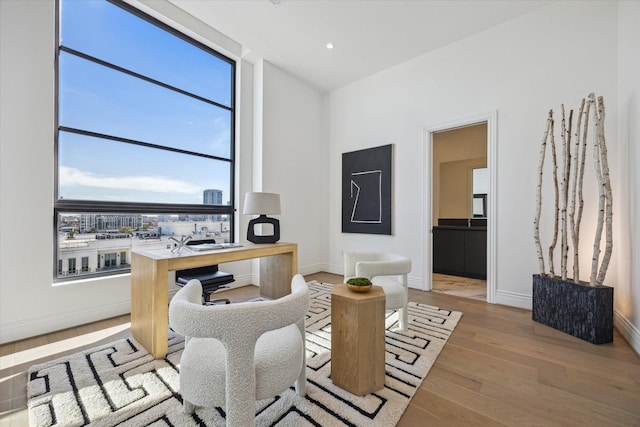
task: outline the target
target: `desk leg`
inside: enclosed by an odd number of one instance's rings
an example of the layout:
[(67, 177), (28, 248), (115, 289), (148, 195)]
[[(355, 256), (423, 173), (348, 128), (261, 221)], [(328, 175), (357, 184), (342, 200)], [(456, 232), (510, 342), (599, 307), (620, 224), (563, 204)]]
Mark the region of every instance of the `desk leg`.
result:
[(271, 299), (277, 299), (282, 297), (291, 293), (291, 281), (297, 270), (297, 260), (292, 252), (285, 254), (269, 256), (260, 258), (260, 292), (261, 296)]
[(163, 358), (166, 354), (168, 349), (168, 286), (167, 282), (168, 272), (168, 260), (154, 260), (132, 253), (131, 282), (131, 329), (134, 337), (139, 342), (157, 359)]

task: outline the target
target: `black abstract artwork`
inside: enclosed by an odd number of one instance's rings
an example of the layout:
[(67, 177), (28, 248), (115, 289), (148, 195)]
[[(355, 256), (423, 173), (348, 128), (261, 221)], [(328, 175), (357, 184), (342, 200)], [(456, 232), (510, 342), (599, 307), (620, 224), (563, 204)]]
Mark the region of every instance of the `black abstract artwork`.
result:
[(351, 233), (382, 234), (388, 235), (392, 234), (391, 210), (392, 168), (393, 144), (344, 153), (342, 157), (342, 233)]

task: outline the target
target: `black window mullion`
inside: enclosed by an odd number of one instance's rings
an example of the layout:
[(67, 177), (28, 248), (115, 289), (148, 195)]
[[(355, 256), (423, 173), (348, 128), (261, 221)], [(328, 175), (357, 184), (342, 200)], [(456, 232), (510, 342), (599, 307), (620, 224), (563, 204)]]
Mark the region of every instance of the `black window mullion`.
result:
[(204, 214), (208, 215), (217, 214), (232, 214), (236, 211), (232, 205), (184, 205), (162, 204), (129, 203), (109, 202), (89, 202), (81, 200), (72, 200), (64, 199), (58, 201), (55, 206), (55, 210), (60, 213), (71, 213), (75, 212), (90, 213), (137, 214), (187, 214), (200, 215)]
[(156, 26), (161, 28), (186, 42), (191, 44), (205, 51), (219, 59), (232, 65), (233, 66), (236, 62), (212, 48), (200, 42), (195, 40), (179, 31), (167, 24), (153, 17), (148, 15), (122, 0), (105, 0), (110, 3), (111, 3), (148, 22)]
[(61, 131), (78, 134), (103, 139), (147, 147), (150, 148), (159, 149), (184, 154), (192, 155), (220, 161), (231, 162), (233, 159), (212, 155), (166, 146), (146, 142), (110, 135), (79, 129), (63, 126), (59, 126), (59, 131)]
[(201, 96), (165, 83), (111, 63), (62, 45), (60, 45), (59, 50), (65, 52), (114, 70), (142, 80), (160, 86), (164, 88), (198, 100), (217, 107), (230, 111), (233, 108)]

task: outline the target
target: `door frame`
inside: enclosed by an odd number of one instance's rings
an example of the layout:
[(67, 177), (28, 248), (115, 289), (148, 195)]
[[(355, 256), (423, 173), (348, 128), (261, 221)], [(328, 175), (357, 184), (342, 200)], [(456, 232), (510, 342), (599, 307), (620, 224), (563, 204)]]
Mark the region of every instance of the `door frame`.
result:
[(424, 198), (425, 203), (424, 240), (423, 245), (425, 271), (424, 290), (432, 291), (433, 255), (433, 236), (432, 229), (433, 217), (432, 213), (433, 199), (433, 134), (439, 132), (480, 124), (487, 123), (487, 166), (489, 170), (489, 185), (487, 231), (487, 302), (495, 303), (497, 284), (496, 274), (497, 258), (497, 220), (498, 216), (497, 205), (498, 194), (497, 189), (497, 178), (498, 174), (497, 161), (497, 110), (449, 122), (425, 126), (424, 131), (424, 174), (423, 181), (427, 192)]

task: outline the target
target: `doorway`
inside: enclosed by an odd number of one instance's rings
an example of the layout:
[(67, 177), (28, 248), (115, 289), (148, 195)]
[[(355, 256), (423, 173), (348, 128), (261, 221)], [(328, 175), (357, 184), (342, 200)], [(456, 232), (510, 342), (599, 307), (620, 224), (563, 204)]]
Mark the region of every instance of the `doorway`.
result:
[(495, 155), (496, 138), (495, 134), (496, 114), (492, 113), (478, 117), (427, 128), (425, 133), (426, 155), (425, 163), (426, 177), (426, 228), (425, 239), (427, 272), (426, 277), (426, 289), (458, 296), (477, 299), (493, 303), (495, 298), (495, 256), (496, 180)]

